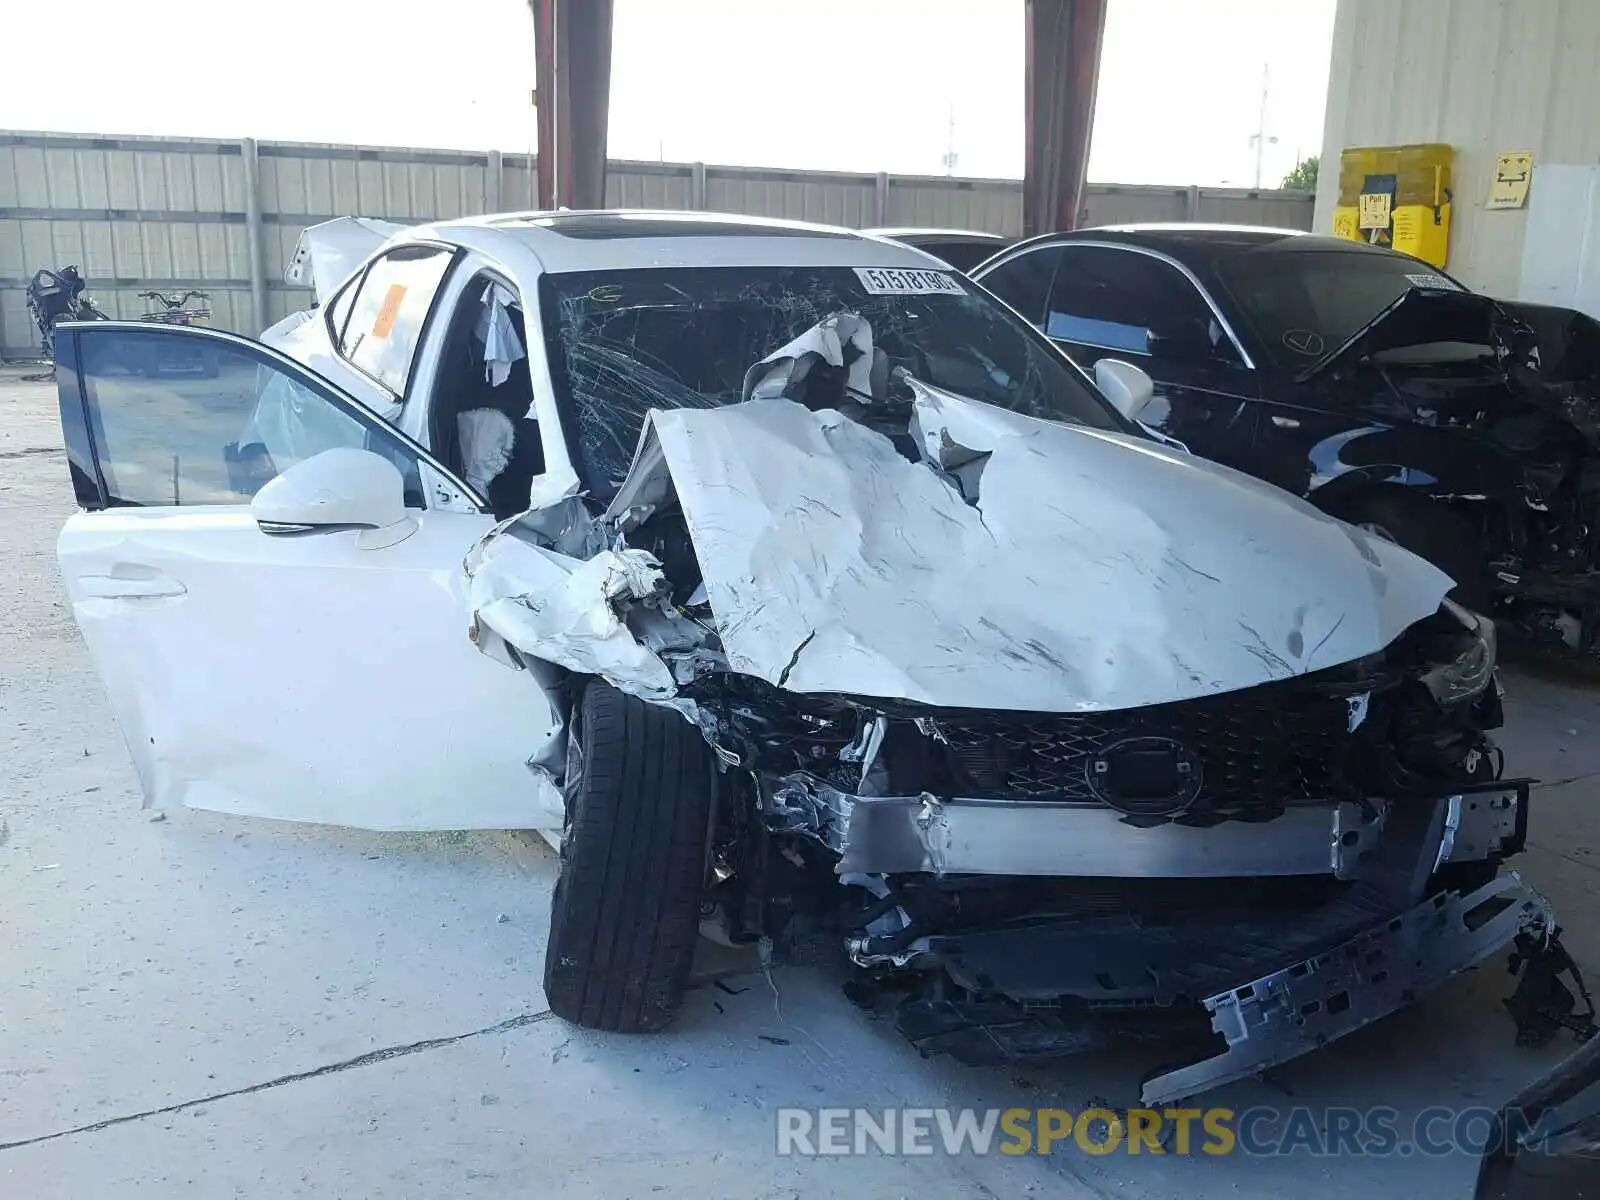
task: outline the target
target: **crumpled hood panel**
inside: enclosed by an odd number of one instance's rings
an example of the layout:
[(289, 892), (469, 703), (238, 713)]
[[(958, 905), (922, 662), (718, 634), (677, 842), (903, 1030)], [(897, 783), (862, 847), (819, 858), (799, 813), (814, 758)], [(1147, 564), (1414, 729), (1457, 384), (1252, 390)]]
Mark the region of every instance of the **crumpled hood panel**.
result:
[(1302, 373), (1304, 380), (1338, 367), (1353, 364), (1370, 355), (1412, 346), (1451, 342), (1493, 345), (1493, 326), (1498, 306), (1494, 299), (1450, 286), (1442, 287), (1411, 287)]
[(913, 462), (886, 437), (834, 411), (813, 412), (787, 399), (755, 400), (721, 409), (654, 411), (646, 427), (633, 475), (613, 509), (662, 494), (665, 470), (682, 507), (730, 667), (794, 691), (843, 693), (966, 708), (1061, 711), (1135, 707), (1237, 689), (1353, 660), (1384, 647), (1409, 625), (1435, 611), (1452, 583), (1434, 567), (1244, 475), (1137, 439), (1038, 421), (918, 385), (911, 432), (927, 462)]

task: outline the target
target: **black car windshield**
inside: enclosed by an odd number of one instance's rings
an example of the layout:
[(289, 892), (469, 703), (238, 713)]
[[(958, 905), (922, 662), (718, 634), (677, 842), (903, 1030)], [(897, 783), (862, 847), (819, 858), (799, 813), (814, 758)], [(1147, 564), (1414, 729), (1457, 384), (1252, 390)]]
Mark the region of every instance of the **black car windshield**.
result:
[(870, 291), (856, 268), (846, 267), (696, 267), (548, 274), (542, 279), (541, 309), (549, 360), (581, 483), (593, 494), (608, 499), (625, 478), (648, 410), (729, 405), (741, 401), (744, 375), (751, 366), (833, 313), (854, 313), (866, 319), (891, 371), (901, 367), (928, 384), (1030, 416), (1116, 430), (1124, 427), (1082, 374), (1036, 333), (976, 286), (954, 274), (947, 275), (952, 290), (930, 294), (884, 293), (893, 283)]
[(1276, 366), (1296, 370), (1306, 368), (1337, 348), (1413, 286), (1458, 290), (1455, 284), (1424, 263), (1399, 255), (1340, 249), (1314, 251), (1263, 249), (1219, 259), (1216, 269), (1222, 283)]

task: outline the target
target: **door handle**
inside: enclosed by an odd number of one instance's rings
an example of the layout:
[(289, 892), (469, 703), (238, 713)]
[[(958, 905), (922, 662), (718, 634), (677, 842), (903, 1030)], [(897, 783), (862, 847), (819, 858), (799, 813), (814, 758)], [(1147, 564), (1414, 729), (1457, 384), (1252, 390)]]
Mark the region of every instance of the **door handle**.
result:
[(178, 597), (186, 594), (186, 588), (181, 582), (166, 576), (140, 579), (101, 575), (79, 576), (77, 582), (79, 591), (86, 597), (106, 599)]

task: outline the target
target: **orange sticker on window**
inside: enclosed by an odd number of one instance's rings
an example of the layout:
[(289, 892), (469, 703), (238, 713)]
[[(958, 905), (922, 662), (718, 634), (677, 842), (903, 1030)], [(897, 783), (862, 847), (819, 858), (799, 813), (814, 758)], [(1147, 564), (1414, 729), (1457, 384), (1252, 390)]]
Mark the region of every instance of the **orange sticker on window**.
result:
[(389, 336), (396, 321), (401, 304), (408, 289), (403, 284), (393, 284), (388, 289), (372, 326), (372, 336), (384, 339)]

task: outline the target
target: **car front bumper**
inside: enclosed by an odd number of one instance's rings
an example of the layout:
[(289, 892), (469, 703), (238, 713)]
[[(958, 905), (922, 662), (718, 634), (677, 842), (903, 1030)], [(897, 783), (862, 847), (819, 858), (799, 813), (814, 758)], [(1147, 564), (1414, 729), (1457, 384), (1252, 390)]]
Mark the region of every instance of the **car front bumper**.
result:
[(1115, 919), (1029, 927), (932, 941), (934, 954), (968, 999), (916, 999), (901, 1006), (897, 1026), (924, 1054), (945, 1053), (969, 1063), (1041, 1061), (1139, 1040), (1170, 1042), (1175, 1034), (1200, 1032), (1209, 1016), (1209, 1047), (1219, 1052), (1145, 1080), (1141, 1099), (1152, 1106), (1190, 1097), (1318, 1049), (1411, 1003), (1518, 941), (1545, 947), (1558, 935), (1549, 902), (1511, 871), (1471, 893), (1446, 892), (1393, 908), (1361, 895), (1328, 906), (1319, 915), (1208, 923), (1164, 930)]
[(1145, 1081), (1142, 1100), (1152, 1105), (1191, 1096), (1295, 1058), (1327, 1044), (1404, 1007), (1508, 947), (1523, 933), (1544, 945), (1557, 933), (1553, 912), (1544, 897), (1511, 872), (1470, 893), (1440, 893), (1330, 949), (1203, 1000), (1214, 1031), (1224, 1037), (1228, 1048), (1218, 1055)]

